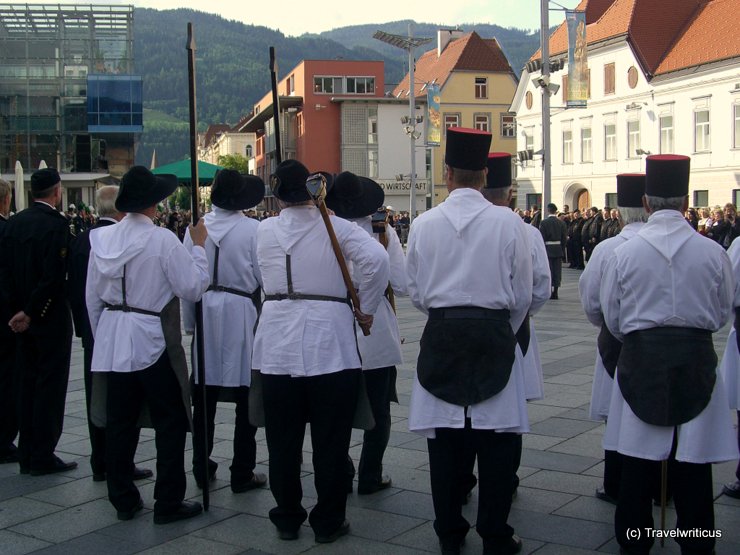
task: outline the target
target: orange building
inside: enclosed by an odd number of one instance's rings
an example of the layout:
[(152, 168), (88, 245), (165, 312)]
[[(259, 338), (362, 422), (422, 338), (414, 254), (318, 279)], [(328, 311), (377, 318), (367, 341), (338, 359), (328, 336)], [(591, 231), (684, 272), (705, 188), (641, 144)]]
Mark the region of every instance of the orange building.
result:
[[(379, 61), (321, 60), (303, 60), (283, 77), (278, 84), (280, 116), (281, 145), (284, 159), (298, 159), (312, 171), (317, 170), (339, 173), (341, 169), (341, 104), (331, 101), (335, 96), (376, 98), (384, 96), (384, 63)], [(271, 91), (254, 105), (253, 116), (240, 127), (238, 131), (256, 133), (255, 172), (267, 182), (276, 165), (276, 157), (272, 95)]]

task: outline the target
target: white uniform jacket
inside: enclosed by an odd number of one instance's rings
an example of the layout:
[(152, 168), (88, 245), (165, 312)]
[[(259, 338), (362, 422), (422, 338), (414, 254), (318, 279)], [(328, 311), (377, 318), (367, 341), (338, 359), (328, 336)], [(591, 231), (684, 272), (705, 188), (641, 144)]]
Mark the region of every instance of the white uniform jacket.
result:
[[(601, 328), (603, 318), (600, 301), (600, 289), (602, 284), (604, 268), (616, 248), (637, 234), (644, 224), (643, 222), (637, 222), (626, 225), (619, 234), (600, 243), (595, 247), (588, 263), (579, 280), (579, 290), (582, 306), (587, 317), (594, 326)], [(606, 371), (597, 346), (589, 417), (595, 420), (606, 420), (611, 399), (613, 380)]]
[[(227, 387), (249, 386), (251, 382), (251, 361), (257, 313), (255, 305), (250, 298), (223, 291), (210, 290), (203, 295), (202, 304), (204, 323), (204, 348), (206, 384)], [(219, 246), (218, 273), (218, 284), (239, 291), (251, 293), (261, 287), (261, 277), (257, 261), (256, 235), (259, 222), (243, 215), (241, 211), (227, 210), (214, 206), (212, 211), (204, 216), (208, 232), (205, 250), (208, 259), (212, 285), (213, 281), (216, 246)], [(182, 303), (184, 330), (193, 332), (195, 325), (195, 304), (187, 301)], [(188, 233), (184, 241), (185, 247), (190, 247), (192, 242)], [(197, 365), (196, 350), (192, 362)]]
[[(740, 410), (740, 352), (737, 345), (737, 331), (733, 326), (730, 331), (721, 364), (720, 372), (726, 385), (729, 405), (731, 409)], [(740, 307), (740, 242), (736, 238), (731, 245), (727, 252), (731, 262), (735, 279), (735, 293), (733, 305), (734, 309)]]
[[(516, 331), (523, 321), (532, 303), (532, 260), (529, 237), (518, 216), (508, 208), (491, 205), (476, 189), (456, 189), (451, 192), (445, 202), (418, 217), (411, 227), (407, 252), (408, 291), (413, 304), (425, 313), (431, 308), (467, 306), (510, 310), (512, 331)], [(520, 365), (514, 364), (509, 382), (502, 391), (493, 397), (467, 408), (474, 428), (518, 432), (529, 431), (523, 373)], [(461, 428), (465, 425), (465, 408), (445, 402), (426, 391), (415, 377), (410, 405), (409, 429), (433, 438), (436, 427)]]
[[(362, 369), (366, 370), (399, 365), (403, 363), (401, 350), (400, 333), (397, 318), (387, 298), (384, 295), (374, 315), (374, 322), (369, 336), (364, 336), (361, 329), (357, 327), (356, 332), (362, 363)], [(391, 226), (386, 225), (386, 236), (388, 240), (387, 250), (390, 266), (390, 284), (396, 296), (407, 296), (405, 264), (405, 256), (397, 234)], [(374, 234), (372, 230), (371, 216), (351, 220), (379, 241), (379, 234)], [(358, 284), (359, 280), (353, 267), (353, 281)]]
[[(734, 297), (734, 282), (729, 258), (721, 246), (695, 232), (677, 210), (662, 210), (650, 215), (649, 220), (635, 236), (615, 249), (604, 270), (600, 299), (605, 321), (610, 331), (620, 340), (630, 332), (657, 327), (682, 327), (706, 329), (715, 332), (727, 322)], [(676, 427), (677, 447), (676, 460), (697, 463), (717, 462), (737, 458), (738, 450), (722, 378), (719, 374), (709, 404), (698, 416), (686, 423)], [(613, 387), (608, 421), (603, 443), (605, 450), (616, 450), (625, 455), (652, 460), (665, 460), (670, 453), (674, 434), (674, 427), (650, 425), (637, 418), (624, 399), (619, 387)], [(618, 381), (619, 371), (618, 367), (614, 378)]]
[(151, 219), (141, 214), (130, 213), (118, 224), (95, 229), (90, 233), (91, 247), (87, 276), (86, 299), (91, 328), (96, 341), (92, 361), (92, 371), (131, 372), (146, 369), (159, 359), (166, 348), (161, 322), (158, 316), (129, 312), (104, 310), (105, 304), (118, 305), (122, 303), (122, 277), (126, 271), (126, 299), (129, 306), (159, 313), (174, 296), (196, 302), (209, 285), (208, 265), (204, 249), (200, 247), (185, 248), (171, 231), (154, 226)]
[[(533, 282), (532, 301), (529, 312), (530, 316), (535, 315), (545, 304), (550, 297), (551, 291), (551, 277), (547, 253), (541, 233), (537, 228), (522, 221), (524, 228), (529, 235), (533, 270)], [(524, 373), (526, 400), (538, 400), (544, 398), (543, 372), (533, 318), (529, 319), (530, 334), (530, 342), (525, 356), (519, 345), (516, 346), (516, 359), (515, 364), (521, 364)]]
[[(321, 375), (361, 366), (354, 329), (354, 316), (348, 304), (331, 301), (297, 299), (265, 301), (256, 334), (252, 366), (265, 374), (290, 375), (296, 377)], [(290, 255), (290, 274), (292, 289), (295, 293), (346, 298), (347, 291), (325, 227), (318, 209), (314, 206), (294, 206), (282, 210), (279, 216), (260, 222), (257, 235), (257, 255), (266, 295), (289, 293), (287, 260)], [(389, 278), (388, 254), (377, 241), (354, 223), (332, 216), (331, 220), (341, 249), (346, 259), (352, 262), (359, 278), (359, 295), (362, 312), (375, 315)]]

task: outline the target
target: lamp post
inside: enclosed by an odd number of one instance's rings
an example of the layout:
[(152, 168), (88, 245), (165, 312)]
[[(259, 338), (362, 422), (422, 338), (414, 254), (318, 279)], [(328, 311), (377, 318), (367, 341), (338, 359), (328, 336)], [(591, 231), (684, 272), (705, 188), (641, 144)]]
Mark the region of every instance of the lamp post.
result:
[(415, 48), (431, 42), (431, 38), (413, 38), (411, 30), (411, 23), (408, 27), (409, 33), (406, 37), (378, 31), (374, 33), (373, 38), (402, 49), (408, 51), (409, 77), (409, 112), (408, 121), (404, 125), (404, 131), (409, 135), (410, 141), (410, 203), (409, 217), (412, 222), (416, 211), (416, 163), (415, 142), (421, 135), (416, 129), (416, 125), (422, 121), (415, 116), (415, 92), (414, 69), (415, 64), (414, 53)]
[(548, 87), (550, 78), (549, 41), (549, 0), (541, 0), (541, 48), (542, 60), (541, 77), (543, 85), (542, 88), (542, 127), (543, 143), (542, 147), (543, 153), (542, 159), (543, 177), (542, 200), (541, 211), (551, 202), (551, 155), (550, 132), (550, 91)]

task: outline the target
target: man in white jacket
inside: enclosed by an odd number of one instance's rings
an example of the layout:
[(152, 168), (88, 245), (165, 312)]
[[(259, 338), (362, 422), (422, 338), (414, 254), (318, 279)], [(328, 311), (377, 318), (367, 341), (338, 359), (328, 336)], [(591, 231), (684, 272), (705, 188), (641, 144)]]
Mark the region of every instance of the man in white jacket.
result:
[(127, 214), (119, 224), (94, 230), (90, 235), (91, 247), (87, 278), (86, 305), (95, 342), (91, 367), (95, 379), (103, 373), (107, 379), (106, 418), (106, 469), (109, 497), (121, 520), (130, 520), (144, 505), (133, 480), (133, 460), (137, 445), (139, 416), (142, 408), (147, 407), (156, 433), (157, 459), (154, 513), (154, 524), (164, 524), (198, 515), (202, 509), (200, 503), (184, 501), (186, 485), (184, 466), (185, 439), (190, 417), (190, 403), (187, 391), (187, 367), (181, 343), (178, 298), (197, 301), (209, 285), (208, 265), (203, 247), (207, 234), (204, 222), (191, 229), (193, 247), (189, 252), (170, 231), (153, 225), (157, 204), (177, 188), (176, 176), (155, 176), (143, 166), (135, 166), (124, 175), (116, 201), (116, 209)]
[(466, 473), (466, 458), (459, 455), (471, 443), (477, 455), (480, 480), (479, 510), (475, 529), (483, 539), (485, 553), (516, 553), (521, 550), (521, 542), (507, 522), (511, 501), (518, 434), (529, 430), (524, 382), (521, 369), (514, 366), (516, 340), (514, 333), (524, 321), (532, 300), (532, 260), (527, 236), (518, 217), (511, 209), (492, 205), (479, 192), (485, 182), (486, 164), (492, 135), (471, 129), (447, 128), (445, 177), (450, 194), (445, 202), (416, 218), (411, 228), (407, 258), (408, 290), (413, 304), (429, 316), (420, 344), (420, 352), (410, 405), (409, 427), (428, 438), (431, 485), (436, 519), (434, 525), (444, 553), (458, 553), (470, 526), (461, 513), (462, 499), (459, 478)]
[[(251, 382), (251, 363), (254, 334), (261, 302), (261, 277), (257, 261), (256, 239), (258, 222), (244, 215), (243, 211), (259, 204), (264, 196), (264, 182), (257, 176), (240, 174), (235, 170), (225, 169), (218, 172), (214, 180), (211, 195), (213, 210), (204, 217), (209, 233), (205, 246), (212, 281), (202, 299), (206, 390), (206, 403), (203, 407), (203, 393), (198, 382), (196, 345), (193, 341), (192, 365), (195, 382), (193, 393), (193, 471), (197, 484), (202, 487), (205, 480), (214, 480), (218, 464), (210, 458), (213, 446), (217, 400), (233, 401), (236, 406), (233, 447), (233, 457), (230, 473), (231, 490), (236, 494), (266, 485), (266, 476), (261, 473), (254, 473), (256, 461), (256, 427), (250, 424), (248, 401)], [(195, 327), (195, 303), (183, 301), (184, 329), (192, 332)], [(207, 425), (208, 468), (204, 468), (204, 419)], [(192, 247), (192, 240), (186, 235), (184, 242), (186, 248)]]
[[(358, 176), (350, 172), (342, 172), (336, 177), (326, 200), (328, 206), (339, 217), (354, 222), (384, 246), (389, 256), (390, 268), (390, 283), (374, 316), (372, 333), (367, 337), (358, 329), (356, 335), (362, 362), (363, 375), (375, 424), (374, 428), (364, 432), (358, 471), (358, 495), (366, 495), (391, 487), (391, 477), (383, 475), (383, 457), (390, 437), (391, 423), (390, 403), (397, 400), (396, 387), (397, 365), (402, 363), (400, 332), (396, 315), (391, 301), (394, 295), (406, 295), (405, 255), (396, 231), (386, 223), (387, 213), (381, 208), (384, 200), (384, 193), (381, 187), (371, 179)], [(352, 276), (356, 284), (359, 277)], [(353, 463), (350, 469), (354, 475)], [(375, 215), (381, 216), (376, 222)]]
[(252, 368), (259, 370), (262, 382), (267, 444), (270, 458), (270, 486), (277, 505), (268, 513), (282, 540), (296, 540), (307, 514), (301, 503), (302, 495), (300, 462), (306, 423), (311, 425), (314, 473), (318, 500), (308, 517), (318, 543), (330, 543), (349, 532), (349, 522), (345, 520), (346, 504), (346, 461), (361, 375), (361, 365), (355, 338), (354, 320), (371, 325), (388, 280), (388, 257), (382, 246), (356, 225), (334, 216), (330, 217), (342, 253), (353, 265), (358, 276), (360, 307), (350, 307), (348, 293), (324, 223), (306, 188), (308, 170), (297, 160), (286, 160), (278, 166), (270, 182), (282, 208), (279, 216), (261, 221), (257, 236), (257, 255), (264, 286), (265, 300), (255, 339)]

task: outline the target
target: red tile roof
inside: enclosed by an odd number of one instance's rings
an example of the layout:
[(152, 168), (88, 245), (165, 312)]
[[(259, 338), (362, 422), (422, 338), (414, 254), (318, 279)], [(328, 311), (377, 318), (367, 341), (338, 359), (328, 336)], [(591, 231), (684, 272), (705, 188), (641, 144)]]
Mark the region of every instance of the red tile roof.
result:
[[(437, 49), (429, 50), (417, 59), (415, 70), (415, 92), (416, 96), (423, 94), (421, 90), (425, 83), (435, 82), (442, 87), (452, 72), (458, 70), (469, 70), (485, 72), (499, 72), (514, 73), (506, 57), (495, 39), (483, 39), (474, 31), (449, 43), (443, 51), (441, 56), (437, 57)], [(392, 94), (397, 95), (402, 91), (405, 96), (409, 89), (409, 77), (408, 73), (394, 90)]]
[[(586, 11), (587, 23), (587, 38), (590, 45), (624, 36), (630, 43), (644, 71), (649, 78), (659, 74), (734, 57), (740, 56), (740, 36), (735, 29), (737, 20), (737, 0), (582, 0), (577, 9)], [(551, 35), (549, 44), (551, 57), (567, 53), (567, 27), (564, 22)], [(538, 59), (541, 55), (539, 49), (530, 59)]]

